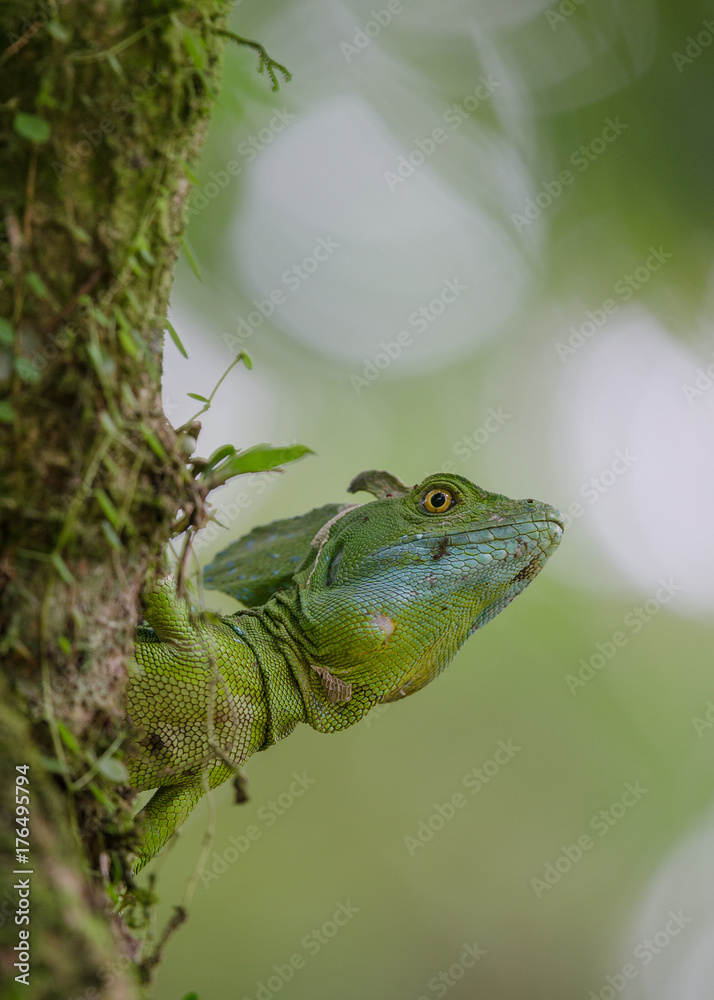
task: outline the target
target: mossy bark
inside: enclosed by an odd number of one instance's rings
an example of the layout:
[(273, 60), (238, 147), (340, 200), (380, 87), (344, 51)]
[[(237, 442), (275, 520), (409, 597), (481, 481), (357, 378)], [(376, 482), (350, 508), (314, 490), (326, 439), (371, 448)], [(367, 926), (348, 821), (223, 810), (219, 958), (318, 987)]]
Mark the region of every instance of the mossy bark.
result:
[[(0, 421), (0, 613), (2, 672), (0, 696), (0, 866), (0, 964), (8, 998), (133, 997), (138, 991), (136, 942), (120, 920), (111, 917), (111, 895), (126, 877), (124, 858), (131, 841), (131, 797), (115, 758), (96, 760), (127, 739), (124, 695), (140, 590), (158, 563), (176, 513), (200, 509), (203, 499), (188, 471), (180, 441), (161, 413), (160, 360), (167, 302), (182, 231), (182, 205), (189, 188), (185, 168), (198, 158), (218, 81), (229, 4), (217, 2), (39, 0), (37, 4), (5, 2), (0, 10), (0, 254)], [(30, 924), (16, 924), (18, 865), (15, 853), (15, 775), (23, 764), (30, 764)], [(30, 930), (30, 992), (15, 980), (19, 929)]]

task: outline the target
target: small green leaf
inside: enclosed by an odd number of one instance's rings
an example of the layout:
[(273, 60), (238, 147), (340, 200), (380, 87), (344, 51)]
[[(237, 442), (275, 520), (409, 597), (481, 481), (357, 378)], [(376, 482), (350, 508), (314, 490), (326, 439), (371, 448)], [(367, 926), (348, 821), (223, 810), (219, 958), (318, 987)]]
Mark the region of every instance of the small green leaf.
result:
[(13, 122), (13, 127), (16, 132), (24, 138), (39, 144), (45, 143), (50, 138), (50, 124), (44, 119), (34, 114), (20, 113), (15, 114)]
[(38, 110), (42, 108), (55, 108), (59, 105), (52, 92), (54, 84), (54, 74), (46, 74), (41, 80), (40, 85), (35, 100), (35, 105)]
[(185, 1000), (199, 1000), (198, 995), (197, 993), (193, 992), (186, 994), (186, 996), (182, 999)]
[(103, 512), (111, 524), (116, 529), (119, 525), (119, 513), (114, 504), (103, 488), (96, 488), (95, 493), (96, 499)]
[(140, 255), (145, 262), (150, 265), (156, 265), (156, 260), (151, 251), (150, 247), (146, 238), (142, 237), (140, 240), (136, 241), (136, 246)]
[(0, 344), (7, 346), (13, 346), (15, 335), (14, 330), (10, 322), (4, 319), (0, 318)]
[(117, 334), (119, 341), (125, 353), (131, 357), (136, 357), (139, 351), (138, 347), (130, 332), (120, 325), (117, 332)]
[(5, 401), (0, 401), (0, 422), (11, 424), (15, 421), (15, 412), (10, 404)]
[(168, 456), (163, 446), (153, 431), (142, 422), (140, 428), (143, 436), (149, 446), (152, 450), (161, 460), (166, 461)]
[(136, 276), (141, 277), (145, 276), (146, 272), (140, 263), (135, 255), (131, 254), (127, 259), (127, 262), (130, 266), (132, 271)]
[(307, 454), (314, 454), (313, 450), (301, 444), (289, 446), (256, 445), (244, 450), (235, 456), (235, 467), (242, 472), (252, 472), (265, 471), (298, 459)]
[(206, 64), (206, 52), (202, 39), (187, 27), (182, 25), (183, 31), (182, 36), (182, 40), (188, 54), (197, 69), (200, 71), (204, 69)]
[(185, 161), (181, 161), (181, 164), (188, 179), (192, 184), (196, 185), (200, 184), (199, 179), (188, 163)]
[(237, 359), (242, 361), (247, 370), (252, 370), (253, 366), (251, 359), (245, 351), (242, 351), (238, 354)]
[(118, 326), (117, 333), (118, 338), (121, 345), (124, 350), (129, 356), (134, 357), (143, 352), (144, 348), (144, 344), (139, 338), (137, 332), (132, 326), (127, 316), (119, 306), (115, 305), (113, 309), (115, 319)]
[(99, 416), (99, 420), (105, 430), (112, 438), (116, 438), (119, 432), (116, 425), (107, 411), (103, 411)]
[(42, 380), (39, 372), (28, 358), (21, 357), (14, 358), (14, 369), (23, 381), (32, 384), (37, 384)]
[(201, 395), (194, 393), (186, 393), (189, 397), (201, 402), (205, 403), (209, 403), (209, 400), (205, 397)]
[(86, 345), (86, 350), (100, 378), (103, 379), (108, 376), (113, 376), (115, 369), (115, 363), (113, 358), (104, 353), (99, 343), (95, 341), (89, 341)]
[(185, 235), (181, 241), (181, 246), (191, 269), (199, 281), (202, 281), (202, 274), (199, 265), (192, 247), (187, 237)]
[(94, 318), (97, 323), (106, 329), (109, 329), (112, 325), (111, 321), (107, 315), (90, 303), (88, 309), (89, 314)]
[(111, 68), (115, 73), (121, 80), (126, 80), (126, 76), (120, 62), (113, 54), (108, 57), (108, 62)]
[(224, 463), (210, 471), (210, 475), (206, 477), (211, 483), (211, 488), (221, 485), (234, 476), (249, 473), (272, 470), (278, 466), (297, 459), (306, 454), (313, 454), (312, 450), (302, 445), (279, 447), (263, 444), (258, 444), (226, 459)]
[(72, 649), (71, 643), (67, 637), (61, 634), (58, 639), (58, 643), (63, 653), (68, 656), (71, 653)]
[(113, 526), (107, 521), (102, 521), (102, 529), (110, 545), (116, 550), (122, 550), (123, 545)]
[(63, 722), (58, 720), (57, 725), (58, 732), (64, 744), (74, 753), (78, 755), (80, 754), (80, 747), (76, 737)]
[(184, 358), (188, 359), (188, 355), (173, 325), (166, 319), (166, 327), (173, 342), (176, 347)]
[(132, 328), (131, 325), (126, 315), (119, 305), (114, 304), (113, 310), (116, 321), (121, 328), (129, 332)]
[(34, 272), (29, 272), (26, 276), (27, 283), (34, 292), (41, 298), (47, 298), (48, 292), (44, 283), (40, 277)]
[(129, 779), (128, 772), (125, 765), (116, 757), (110, 757), (106, 758), (100, 758), (97, 763), (97, 769), (104, 777), (113, 782), (118, 783), (127, 783)]
[(206, 465), (202, 471), (204, 477), (211, 473), (220, 462), (227, 458), (236, 454), (236, 450), (234, 446), (227, 444), (215, 450), (208, 458)]
[(130, 409), (134, 410), (138, 409), (138, 403), (131, 387), (128, 382), (122, 382), (122, 395), (129, 408)]
[(49, 757), (43, 756), (40, 759), (43, 766), (46, 770), (52, 773), (64, 774), (67, 770), (66, 765), (57, 759)]
[(69, 31), (59, 22), (51, 19), (47, 24), (46, 28), (49, 34), (58, 41), (67, 42), (71, 36)]
[(62, 557), (57, 551), (50, 554), (50, 560), (60, 576), (67, 584), (73, 584), (75, 581), (70, 571)]
[(116, 806), (104, 792), (92, 781), (87, 788), (110, 815), (116, 813)]

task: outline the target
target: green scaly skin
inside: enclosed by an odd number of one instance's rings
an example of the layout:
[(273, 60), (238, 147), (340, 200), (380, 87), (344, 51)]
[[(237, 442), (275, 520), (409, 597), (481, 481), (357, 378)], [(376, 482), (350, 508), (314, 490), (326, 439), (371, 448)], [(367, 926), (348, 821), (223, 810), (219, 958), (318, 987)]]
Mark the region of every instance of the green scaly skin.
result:
[[(246, 560), (256, 539), (263, 558), (270, 540), (278, 547), (270, 574), (250, 585), (264, 603), (227, 617), (193, 615), (186, 601), (177, 599), (171, 581), (165, 581), (148, 596), (145, 613), (148, 626), (139, 627), (135, 650), (138, 669), (129, 686), (128, 707), (132, 722), (144, 733), (128, 766), (134, 788), (158, 788), (146, 808), (145, 838), (138, 856), (137, 871), (158, 852), (206, 791), (224, 782), (254, 751), (266, 749), (304, 722), (323, 733), (337, 732), (358, 722), (377, 704), (400, 699), (422, 688), (441, 672), (468, 637), (497, 614), (529, 584), (558, 545), (564, 528), (560, 512), (545, 504), (488, 493), (460, 476), (436, 473), (411, 490), (392, 477), (384, 487), (385, 473), (366, 473), (354, 481), (380, 498), (363, 505), (323, 508), (306, 516), (254, 531), (241, 542)], [(430, 511), (428, 499), (441, 496), (451, 505)], [(218, 556), (214, 576), (220, 580), (226, 558)]]

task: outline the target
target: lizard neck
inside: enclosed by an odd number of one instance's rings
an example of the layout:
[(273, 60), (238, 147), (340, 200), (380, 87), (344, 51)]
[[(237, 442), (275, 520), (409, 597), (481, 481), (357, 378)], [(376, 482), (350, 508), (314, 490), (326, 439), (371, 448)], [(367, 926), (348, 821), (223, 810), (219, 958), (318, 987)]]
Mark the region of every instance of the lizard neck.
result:
[(365, 685), (354, 686), (348, 700), (337, 702), (330, 699), (320, 667), (319, 651), (313, 648), (300, 624), (300, 609), (293, 591), (276, 593), (264, 606), (243, 610), (224, 620), (253, 650), (264, 685), (268, 715), (265, 739), (260, 749), (266, 748), (289, 734), (300, 721), (320, 732), (334, 732), (347, 728), (357, 722), (383, 697), (383, 693)]

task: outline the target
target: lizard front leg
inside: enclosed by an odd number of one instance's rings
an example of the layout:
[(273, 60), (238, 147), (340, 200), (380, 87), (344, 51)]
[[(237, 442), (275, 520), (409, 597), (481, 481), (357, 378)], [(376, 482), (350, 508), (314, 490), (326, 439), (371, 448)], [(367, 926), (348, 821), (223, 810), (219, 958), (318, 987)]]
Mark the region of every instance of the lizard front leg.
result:
[(133, 723), (143, 732), (134, 757), (128, 761), (132, 786), (145, 789), (159, 787), (145, 809), (145, 831), (136, 871), (140, 870), (161, 848), (207, 790), (221, 784), (261, 744), (265, 726), (264, 692), (252, 651), (218, 618), (214, 623), (192, 615), (188, 602), (178, 599), (170, 579), (148, 594), (145, 610), (148, 626), (139, 627), (135, 649), (137, 670), (129, 685), (128, 708)]
[(143, 810), (144, 822), (141, 847), (137, 853), (137, 860), (134, 865), (135, 875), (154, 857), (186, 819), (206, 791), (215, 788), (229, 778), (233, 772), (233, 768), (224, 764), (213, 768), (207, 777), (196, 778), (159, 788), (152, 797)]

